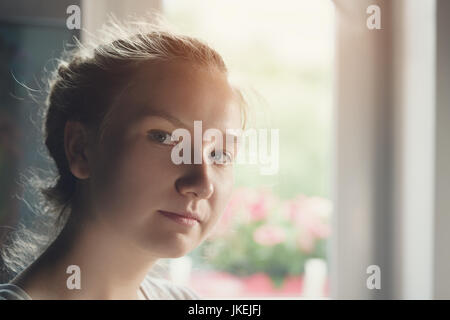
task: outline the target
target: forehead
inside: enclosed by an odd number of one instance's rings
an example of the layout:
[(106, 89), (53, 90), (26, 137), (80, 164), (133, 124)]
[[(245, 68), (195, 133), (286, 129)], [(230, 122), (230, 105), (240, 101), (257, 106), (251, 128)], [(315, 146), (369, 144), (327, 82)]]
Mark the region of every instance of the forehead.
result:
[(186, 61), (174, 61), (170, 62), (152, 62), (144, 63), (131, 78), (119, 100), (122, 107), (120, 120), (136, 121), (155, 114), (167, 114), (193, 127), (194, 120), (201, 120), (204, 128), (216, 128), (225, 132), (226, 129), (239, 129), (241, 124), (239, 101), (234, 91), (229, 84), (226, 74), (215, 68), (196, 65)]

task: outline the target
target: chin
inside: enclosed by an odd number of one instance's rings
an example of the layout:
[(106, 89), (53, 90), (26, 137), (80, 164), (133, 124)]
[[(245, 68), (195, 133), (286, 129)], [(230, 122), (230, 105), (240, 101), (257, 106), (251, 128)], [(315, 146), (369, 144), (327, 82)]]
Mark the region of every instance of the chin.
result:
[(179, 249), (173, 248), (169, 249), (169, 247), (162, 255), (161, 253), (161, 258), (165, 258), (172, 259), (180, 258), (186, 255), (191, 251), (189, 250)]
[(194, 249), (191, 247), (180, 245), (173, 244), (172, 246), (165, 245), (157, 248), (153, 247), (150, 250), (148, 246), (146, 249), (150, 251), (151, 251), (152, 255), (156, 255), (160, 258), (166, 259), (179, 258), (184, 256)]
[(163, 237), (159, 236), (155, 237), (148, 237), (140, 240), (140, 247), (149, 252), (153, 256), (161, 258), (179, 258), (184, 256), (195, 249), (199, 244), (199, 239), (193, 235), (188, 236), (184, 234), (170, 233)]

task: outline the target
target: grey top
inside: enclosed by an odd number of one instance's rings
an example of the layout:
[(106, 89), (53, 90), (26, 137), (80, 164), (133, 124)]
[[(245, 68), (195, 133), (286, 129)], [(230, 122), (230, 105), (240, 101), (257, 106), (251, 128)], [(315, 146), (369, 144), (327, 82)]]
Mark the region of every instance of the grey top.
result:
[(0, 284), (0, 300), (32, 300), (30, 296), (23, 290), (19, 287), (13, 284)]
[[(193, 290), (185, 286), (176, 284), (163, 278), (158, 278), (150, 276), (146, 276), (140, 287), (144, 293), (147, 300), (200, 300), (202, 298), (196, 294)], [(5, 284), (0, 284), (0, 300), (33, 300), (23, 289), (13, 284), (7, 283)]]

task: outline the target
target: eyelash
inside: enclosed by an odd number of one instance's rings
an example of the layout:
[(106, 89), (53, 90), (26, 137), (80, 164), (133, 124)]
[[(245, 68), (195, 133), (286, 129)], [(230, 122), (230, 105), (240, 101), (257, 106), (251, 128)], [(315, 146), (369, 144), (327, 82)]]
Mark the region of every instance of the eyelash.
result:
[[(222, 163), (217, 163), (221, 165), (226, 165), (231, 163), (233, 162), (233, 158), (230, 152), (222, 152), (222, 154), (227, 155), (229, 160), (226, 160)], [(214, 149), (211, 153), (211, 154), (214, 153), (215, 155), (215, 151)]]
[[(175, 141), (171, 141), (171, 134), (167, 132), (160, 130), (149, 130), (148, 135), (151, 139), (160, 144), (172, 146), (176, 145), (179, 142)], [(229, 164), (233, 162), (233, 158), (231, 153), (229, 152), (222, 152), (222, 154), (227, 156), (229, 160), (227, 160), (219, 165), (225, 165)], [(169, 144), (165, 143), (154, 136), (159, 135), (160, 134), (169, 136), (170, 142)], [(210, 154), (210, 155), (214, 153), (214, 158), (215, 154), (215, 150), (213, 150)]]
[[(151, 139), (158, 143), (165, 145), (176, 145), (177, 143), (177, 141), (171, 141), (171, 134), (167, 132), (160, 130), (151, 130), (147, 133), (150, 138)], [(155, 136), (160, 134), (164, 135), (168, 135), (169, 136), (168, 140), (169, 138), (170, 143), (168, 144), (163, 141), (161, 141), (157, 138)]]

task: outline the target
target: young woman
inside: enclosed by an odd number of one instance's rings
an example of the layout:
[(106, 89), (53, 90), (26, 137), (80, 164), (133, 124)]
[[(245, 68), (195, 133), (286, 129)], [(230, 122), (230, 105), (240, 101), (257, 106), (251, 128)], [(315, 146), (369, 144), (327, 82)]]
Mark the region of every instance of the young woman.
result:
[[(167, 280), (149, 276), (149, 271), (159, 259), (182, 257), (194, 249), (206, 239), (218, 221), (228, 202), (233, 186), (233, 160), (236, 156), (237, 146), (226, 144), (219, 151), (213, 139), (194, 145), (194, 121), (201, 121), (203, 131), (213, 127), (225, 135), (227, 129), (242, 129), (245, 122), (244, 101), (241, 94), (229, 81), (226, 67), (220, 55), (202, 41), (141, 23), (138, 32), (113, 23), (109, 34), (115, 37), (89, 49), (81, 46), (69, 59), (61, 62), (51, 81), (46, 107), (44, 129), (45, 144), (59, 171), (55, 183), (42, 191), (51, 207), (60, 209), (57, 221), (63, 221), (61, 231), (38, 258), (9, 282), (0, 286), (0, 297), (7, 299), (199, 299), (198, 295), (187, 287), (173, 284)], [(176, 164), (172, 160), (172, 150), (181, 140), (172, 139), (172, 132), (180, 127), (186, 129), (192, 136), (192, 157), (196, 151), (202, 156), (202, 163)], [(71, 270), (79, 271), (79, 286), (70, 286)], [(205, 161), (223, 157), (222, 161)]]

